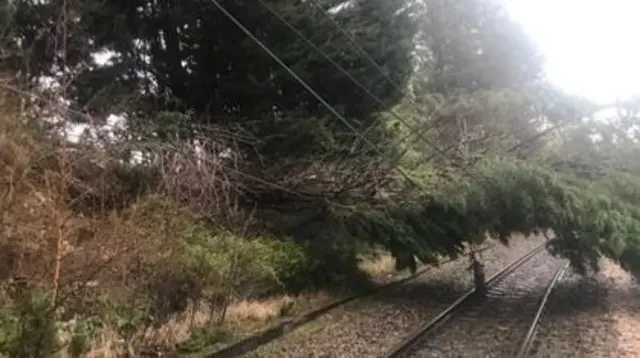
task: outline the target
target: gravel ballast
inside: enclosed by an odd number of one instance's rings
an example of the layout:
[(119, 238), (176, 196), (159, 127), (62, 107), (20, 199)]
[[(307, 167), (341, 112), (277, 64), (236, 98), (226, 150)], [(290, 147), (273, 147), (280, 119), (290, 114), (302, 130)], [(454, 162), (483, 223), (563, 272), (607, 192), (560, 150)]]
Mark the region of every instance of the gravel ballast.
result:
[(548, 286), (560, 268), (566, 264), (566, 260), (554, 257), (544, 250), (533, 257), (490, 288), (486, 298), (461, 308), (450, 320), (428, 336), (421, 338), (405, 357), (491, 357), (498, 358), (515, 357)]
[[(462, 293), (473, 286), (472, 277), (468, 270), (469, 262), (465, 256), (457, 260), (432, 269), (408, 283), (350, 303), (333, 310), (314, 321), (244, 356), (249, 357), (328, 357), (353, 358), (379, 357), (403, 340), (408, 334), (420, 324), (436, 315)], [(499, 244), (480, 255), (485, 266), (486, 276), (490, 276), (544, 242), (542, 237), (516, 237), (511, 240), (510, 248)]]
[(536, 357), (640, 357), (640, 289), (628, 273), (610, 261), (602, 260), (600, 273), (592, 277), (582, 277), (569, 269), (550, 297), (547, 308), (541, 322), (529, 357)]

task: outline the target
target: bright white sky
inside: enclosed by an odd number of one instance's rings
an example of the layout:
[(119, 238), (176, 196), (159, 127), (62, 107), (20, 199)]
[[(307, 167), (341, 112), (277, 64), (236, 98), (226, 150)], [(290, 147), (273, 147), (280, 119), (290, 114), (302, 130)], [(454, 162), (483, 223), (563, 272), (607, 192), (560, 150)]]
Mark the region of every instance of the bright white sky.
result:
[(516, 20), (520, 22), (528, 33), (538, 44), (546, 59), (546, 71), (551, 80), (569, 92), (586, 97), (597, 102), (610, 102), (616, 99), (640, 94), (640, 0), (505, 0), (510, 11)]

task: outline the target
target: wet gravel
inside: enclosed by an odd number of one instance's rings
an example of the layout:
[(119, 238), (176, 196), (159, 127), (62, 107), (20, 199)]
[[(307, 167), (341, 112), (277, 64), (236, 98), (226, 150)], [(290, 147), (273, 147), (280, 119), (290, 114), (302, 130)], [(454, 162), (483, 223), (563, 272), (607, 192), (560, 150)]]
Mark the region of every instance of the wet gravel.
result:
[(544, 250), (525, 263), (490, 289), (485, 300), (475, 302), (463, 308), (433, 333), (421, 339), (405, 357), (512, 357), (516, 355), (547, 288), (557, 271), (565, 264), (566, 260), (555, 258)]
[[(314, 321), (299, 328), (281, 338), (261, 347), (244, 357), (320, 357), (361, 358), (382, 356), (397, 344), (421, 323), (433, 317), (465, 291), (473, 286), (472, 277), (467, 268), (469, 264), (468, 259), (464, 257), (428, 271), (419, 277), (405, 284), (347, 304), (333, 310)], [(499, 245), (480, 254), (488, 277), (544, 242), (544, 237), (530, 238), (517, 237), (512, 240), (510, 247)]]

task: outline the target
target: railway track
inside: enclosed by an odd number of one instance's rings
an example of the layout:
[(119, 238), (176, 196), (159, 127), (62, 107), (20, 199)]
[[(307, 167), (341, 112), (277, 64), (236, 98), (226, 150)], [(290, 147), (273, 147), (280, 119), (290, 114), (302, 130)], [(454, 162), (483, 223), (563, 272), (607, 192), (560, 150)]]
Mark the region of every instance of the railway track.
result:
[(566, 260), (555, 258), (545, 251), (546, 245), (542, 245), (511, 264), (487, 280), (488, 293), (486, 298), (476, 298), (472, 289), (433, 319), (417, 329), (406, 339), (385, 355), (386, 358), (415, 357), (526, 357), (548, 298), (554, 287), (568, 266)]
[[(286, 320), (265, 329), (255, 334), (222, 348), (216, 346), (206, 347), (201, 351), (185, 355), (180, 355), (181, 357), (196, 358), (204, 357), (211, 358), (229, 358), (241, 356), (257, 349), (283, 336), (308, 323), (312, 322), (320, 317), (337, 308), (343, 306), (356, 300), (365, 298), (394, 288), (410, 282), (424, 275), (435, 267), (441, 266), (455, 261), (457, 258), (447, 258), (434, 265), (425, 266), (412, 275), (386, 283), (369, 291), (353, 295), (333, 302), (319, 308), (313, 309), (294, 318)], [(496, 243), (474, 250), (477, 254), (495, 248), (497, 244)], [(460, 256), (464, 257), (468, 254), (466, 252)], [(171, 356), (177, 356), (176, 352)]]

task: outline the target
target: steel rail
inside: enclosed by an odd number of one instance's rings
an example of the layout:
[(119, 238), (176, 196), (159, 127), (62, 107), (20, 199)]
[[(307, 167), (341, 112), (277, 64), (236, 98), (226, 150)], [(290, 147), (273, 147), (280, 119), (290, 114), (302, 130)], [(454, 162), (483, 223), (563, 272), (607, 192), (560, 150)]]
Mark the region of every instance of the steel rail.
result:
[(544, 295), (540, 301), (537, 311), (527, 332), (524, 337), (517, 354), (517, 358), (522, 358), (527, 356), (530, 350), (531, 346), (542, 316), (546, 307), (546, 304), (553, 290), (566, 271), (570, 264), (568, 261), (566, 264), (559, 268), (547, 288)]
[[(216, 345), (208, 346), (197, 352), (179, 356), (186, 358), (234, 358), (255, 350), (264, 345), (275, 340), (305, 324), (310, 323), (328, 312), (356, 300), (365, 298), (397, 287), (417, 279), (438, 267), (455, 261), (471, 252), (471, 251), (460, 254), (457, 258), (450, 258), (430, 264), (426, 265), (416, 272), (406, 277), (385, 283), (377, 287), (336, 300), (321, 307), (312, 309), (299, 315), (300, 316), (285, 319), (273, 325), (269, 326), (250, 336), (221, 348)], [(488, 246), (482, 247), (472, 252), (478, 253), (493, 249), (499, 244), (495, 243)]]
[[(469, 290), (431, 320), (420, 326), (411, 333), (403, 341), (398, 344), (382, 357), (387, 358), (397, 358), (401, 356), (414, 346), (416, 342), (422, 337), (430, 333), (441, 324), (451, 317), (451, 314), (472, 298), (477, 289), (474, 288)], [(553, 241), (548, 241), (535, 248), (525, 255), (511, 263), (497, 273), (490, 277), (487, 281), (488, 288), (498, 283), (507, 276), (530, 260), (535, 256), (543, 251)]]

